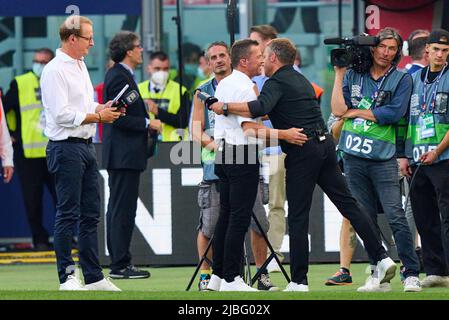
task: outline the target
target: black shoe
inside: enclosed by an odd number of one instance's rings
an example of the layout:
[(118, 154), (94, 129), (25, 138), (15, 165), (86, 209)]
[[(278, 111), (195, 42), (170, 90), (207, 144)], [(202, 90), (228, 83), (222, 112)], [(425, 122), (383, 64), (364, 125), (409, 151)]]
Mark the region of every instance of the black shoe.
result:
[(150, 273), (148, 271), (140, 270), (134, 266), (130, 265), (120, 270), (112, 270), (109, 274), (110, 277), (114, 279), (139, 279), (148, 278), (150, 277)]
[(258, 290), (267, 291), (279, 291), (280, 289), (272, 284), (271, 280), (268, 273), (264, 274), (262, 273), (259, 277), (257, 283), (257, 288)]

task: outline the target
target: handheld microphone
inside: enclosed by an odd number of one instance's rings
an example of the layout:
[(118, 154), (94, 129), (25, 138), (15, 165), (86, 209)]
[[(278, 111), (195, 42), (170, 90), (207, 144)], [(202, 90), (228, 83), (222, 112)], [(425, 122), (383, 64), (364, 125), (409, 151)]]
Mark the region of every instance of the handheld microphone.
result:
[(130, 105), (136, 102), (139, 98), (139, 94), (136, 90), (132, 90), (126, 94), (123, 98), (119, 100), (117, 104), (116, 111), (121, 111), (122, 114), (126, 113), (126, 108)]
[(204, 104), (209, 110), (211, 110), (211, 106), (213, 103), (218, 102), (218, 100), (217, 98), (199, 90), (197, 95), (198, 97)]

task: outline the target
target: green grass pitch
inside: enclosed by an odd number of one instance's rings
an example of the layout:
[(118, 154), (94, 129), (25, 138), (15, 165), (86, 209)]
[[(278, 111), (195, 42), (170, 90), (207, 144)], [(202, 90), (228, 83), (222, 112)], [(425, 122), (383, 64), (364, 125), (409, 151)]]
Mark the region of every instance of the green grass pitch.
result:
[[(0, 300), (57, 300), (61, 299), (66, 300), (384, 300), (449, 300), (449, 288), (438, 288), (424, 289), (419, 293), (404, 293), (398, 272), (392, 283), (393, 291), (388, 293), (357, 293), (356, 288), (363, 284), (367, 275), (365, 271), (367, 264), (353, 264), (352, 271), (354, 284), (347, 286), (325, 286), (323, 282), (337, 270), (338, 265), (330, 264), (311, 265), (309, 273), (309, 293), (274, 292), (256, 292), (252, 293), (228, 292), (197, 292), (197, 278), (189, 292), (184, 291), (195, 269), (194, 267), (181, 267), (147, 268), (151, 273), (150, 279), (128, 280), (114, 280), (115, 284), (123, 290), (122, 292), (59, 292), (56, 270), (56, 266), (52, 264), (43, 264), (41, 265), (12, 265), (0, 266)], [(286, 285), (286, 281), (280, 273), (271, 274), (272, 281), (283, 290)], [(104, 270), (106, 275), (108, 270)]]

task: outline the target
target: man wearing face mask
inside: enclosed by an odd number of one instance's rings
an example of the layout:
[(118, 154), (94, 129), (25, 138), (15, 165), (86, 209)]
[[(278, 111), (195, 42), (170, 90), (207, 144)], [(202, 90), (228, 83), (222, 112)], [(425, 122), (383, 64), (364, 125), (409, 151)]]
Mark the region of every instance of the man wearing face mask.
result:
[(186, 129), (188, 125), (190, 101), (188, 92), (184, 86), (182, 88), (182, 97), (180, 97), (180, 92), (179, 83), (169, 80), (169, 72), (170, 64), (167, 54), (161, 51), (151, 53), (147, 70), (151, 78), (143, 82), (138, 85), (140, 93), (151, 113), (150, 117), (160, 119), (162, 123), (162, 129), (160, 138), (162, 142), (174, 142), (179, 141), (188, 137), (188, 133)]
[(49, 190), (55, 204), (56, 199), (53, 182), (48, 171), (45, 151), (48, 139), (43, 132), (45, 125), (45, 116), (41, 101), (41, 96), (39, 80), (44, 66), (55, 57), (53, 51), (47, 48), (42, 48), (35, 51), (33, 60), (32, 71), (18, 76), (11, 82), (9, 90), (4, 98), (4, 105), (14, 149), (14, 163), (20, 180), (27, 216), (33, 239), (34, 249), (40, 251), (50, 250), (47, 230), (43, 226), (43, 200), (44, 185)]

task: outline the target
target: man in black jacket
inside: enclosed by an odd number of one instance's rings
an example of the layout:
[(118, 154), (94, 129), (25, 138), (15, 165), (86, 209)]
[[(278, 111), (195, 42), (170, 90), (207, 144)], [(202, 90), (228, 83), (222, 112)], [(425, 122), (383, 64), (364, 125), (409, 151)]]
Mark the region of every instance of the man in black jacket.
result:
[(135, 222), (138, 196), (140, 173), (146, 169), (147, 157), (146, 149), (150, 130), (160, 130), (160, 120), (149, 120), (147, 109), (138, 91), (137, 83), (134, 76), (134, 70), (142, 61), (142, 49), (138, 35), (132, 32), (124, 31), (114, 36), (109, 45), (110, 55), (115, 64), (106, 74), (103, 94), (105, 100), (111, 100), (120, 92), (125, 85), (130, 85), (121, 98), (123, 111), (123, 102), (127, 104), (126, 113), (113, 124), (105, 124), (103, 135), (103, 165), (108, 170), (109, 178), (110, 195), (107, 212), (107, 244), (111, 260), (111, 267), (110, 278), (123, 279), (149, 278), (149, 272), (139, 270), (131, 264), (131, 256), (129, 249)]

